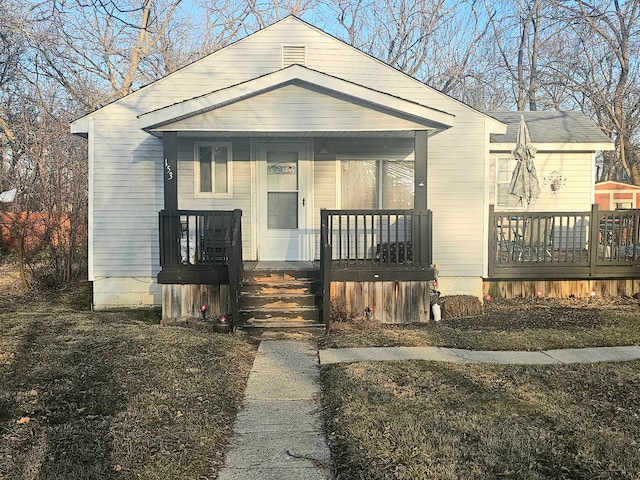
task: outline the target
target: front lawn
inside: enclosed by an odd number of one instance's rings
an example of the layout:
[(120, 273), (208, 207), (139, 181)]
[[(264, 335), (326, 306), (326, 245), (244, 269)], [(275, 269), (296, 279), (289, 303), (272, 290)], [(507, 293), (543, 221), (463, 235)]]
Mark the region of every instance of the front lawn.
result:
[(235, 415), (239, 408), (256, 348), (241, 337), (157, 325), (158, 315), (152, 311), (88, 312), (83, 300), (87, 291), (78, 290), (59, 297), (38, 298), (19, 296), (5, 302), (0, 316), (0, 479), (23, 480), (40, 478), (49, 480), (92, 479), (198, 479), (215, 478), (222, 461)]
[(640, 463), (640, 362), (586, 365), (538, 366), (511, 366), (455, 364), (413, 361), (341, 364), (322, 367), (328, 436), (339, 479), (388, 479), (479, 480), (508, 478), (522, 480), (565, 479), (637, 479)]

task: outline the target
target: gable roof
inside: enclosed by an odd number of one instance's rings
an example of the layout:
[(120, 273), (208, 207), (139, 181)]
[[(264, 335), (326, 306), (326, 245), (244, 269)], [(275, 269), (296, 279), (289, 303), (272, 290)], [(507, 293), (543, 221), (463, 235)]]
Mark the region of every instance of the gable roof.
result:
[[(440, 131), (452, 127), (454, 116), (448, 113), (313, 70), (296, 64), (254, 79), (139, 115), (139, 127), (149, 132), (184, 129), (188, 130), (213, 131), (238, 130), (243, 128), (236, 123), (225, 122), (223, 118), (210, 113), (232, 104), (238, 104), (289, 86), (296, 86), (301, 91), (291, 94), (290, 103), (299, 105), (303, 108), (284, 109), (277, 114), (285, 131), (306, 130), (310, 131), (351, 130), (346, 124), (342, 126), (339, 112), (332, 111), (336, 102), (319, 103), (307, 116), (313, 115), (315, 121), (305, 123), (305, 92), (315, 92), (328, 99), (343, 100), (366, 110), (378, 112), (398, 120), (404, 120), (384, 130), (419, 130)], [(260, 115), (274, 117), (273, 109), (254, 109), (251, 118), (241, 120), (247, 131), (259, 131), (266, 126), (261, 120)], [(361, 113), (352, 108), (352, 114), (361, 119), (358, 124), (351, 127), (354, 131), (373, 130), (379, 129), (380, 122), (368, 121), (366, 112)], [(331, 121), (322, 123), (322, 117)], [(256, 122), (256, 126), (251, 126), (252, 120)], [(206, 117), (212, 117), (210, 122)], [(184, 121), (192, 118), (191, 122)]]
[(508, 131), (504, 134), (491, 134), (491, 149), (509, 149), (515, 144), (521, 116), (523, 116), (529, 130), (531, 141), (539, 150), (556, 149), (561, 146), (565, 149), (577, 150), (581, 149), (590, 150), (613, 150), (614, 146), (612, 140), (585, 115), (578, 111), (487, 111), (488, 115), (506, 124)]
[[(326, 58), (319, 65), (315, 56), (313, 58), (317, 65), (312, 68), (378, 91), (397, 96), (411, 102), (452, 112), (463, 109), (483, 117), (488, 121), (489, 129), (493, 132), (500, 132), (504, 130), (504, 125), (482, 112), (421, 82), (416, 79), (297, 17), (291, 15), (203, 57), (111, 103), (72, 122), (71, 129), (73, 133), (80, 134), (87, 133), (90, 125), (89, 119), (112, 106), (127, 102), (127, 108), (146, 103), (156, 90), (166, 91), (176, 77), (180, 83), (188, 71), (200, 71), (214, 65), (220, 55), (229, 62), (227, 52), (238, 53), (241, 60), (246, 52), (259, 51), (266, 45), (277, 43), (292, 44), (307, 40), (303, 31), (312, 32), (316, 39), (325, 38), (329, 43), (317, 45), (316, 53), (321, 51), (346, 58), (344, 66), (349, 68), (347, 76), (332, 70), (325, 70)], [(258, 75), (246, 76), (246, 72), (234, 73), (236, 81), (228, 82), (229, 76), (228, 72), (216, 71), (216, 75), (210, 76), (214, 84), (209, 87), (221, 89), (283, 68), (261, 58), (254, 68)], [(195, 91), (202, 85), (196, 85), (192, 88), (186, 87), (187, 94), (182, 99), (173, 94), (167, 96), (167, 104), (203, 94), (205, 90)], [(404, 77), (402, 88), (393, 88), (394, 81), (388, 81), (396, 77)], [(357, 57), (367, 60), (359, 64)], [(137, 115), (142, 114), (145, 110), (137, 110)], [(360, 67), (368, 62), (372, 62), (364, 68)], [(155, 97), (155, 106), (159, 105)]]

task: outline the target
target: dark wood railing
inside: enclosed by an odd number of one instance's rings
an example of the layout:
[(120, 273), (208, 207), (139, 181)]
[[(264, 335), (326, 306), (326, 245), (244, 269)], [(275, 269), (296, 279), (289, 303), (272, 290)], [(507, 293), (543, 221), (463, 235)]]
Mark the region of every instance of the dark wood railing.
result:
[(557, 278), (625, 278), (638, 276), (640, 272), (640, 210), (601, 211), (596, 204), (588, 212), (495, 212), (491, 205), (489, 215), (489, 253), (488, 272), (490, 278), (550, 279)]
[(239, 291), (243, 278), (241, 218), (242, 214), (240, 209), (232, 211), (199, 211), (193, 210), (161, 211), (159, 215), (160, 249), (160, 263), (162, 270), (158, 276), (158, 282), (163, 283), (226, 284), (230, 286), (230, 311), (235, 327), (239, 321), (238, 302)]
[(331, 245), (331, 258), (335, 268), (370, 267), (392, 266), (418, 268), (431, 265), (431, 211), (422, 212), (411, 210), (321, 210), (321, 245)]
[(383, 281), (406, 280), (427, 281), (435, 278), (435, 273), (432, 267), (432, 212), (428, 210), (423, 211), (411, 210), (321, 210), (321, 265), (323, 292), (323, 320), (328, 326), (330, 306), (330, 281)]

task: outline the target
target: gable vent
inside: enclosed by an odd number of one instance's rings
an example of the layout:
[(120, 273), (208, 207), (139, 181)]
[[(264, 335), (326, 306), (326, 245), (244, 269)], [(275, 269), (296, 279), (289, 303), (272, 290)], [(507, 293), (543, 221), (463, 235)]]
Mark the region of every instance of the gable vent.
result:
[(282, 45), (282, 67), (284, 68), (294, 64), (297, 64), (305, 66), (306, 64), (306, 47), (304, 46)]

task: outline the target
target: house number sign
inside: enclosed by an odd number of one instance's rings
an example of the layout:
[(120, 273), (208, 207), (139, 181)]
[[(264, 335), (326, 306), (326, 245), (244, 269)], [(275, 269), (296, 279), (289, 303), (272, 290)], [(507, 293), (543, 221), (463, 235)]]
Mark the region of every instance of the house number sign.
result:
[(164, 162), (165, 166), (166, 176), (167, 180), (171, 181), (174, 177), (174, 174), (170, 164), (169, 163), (167, 158), (165, 158)]

